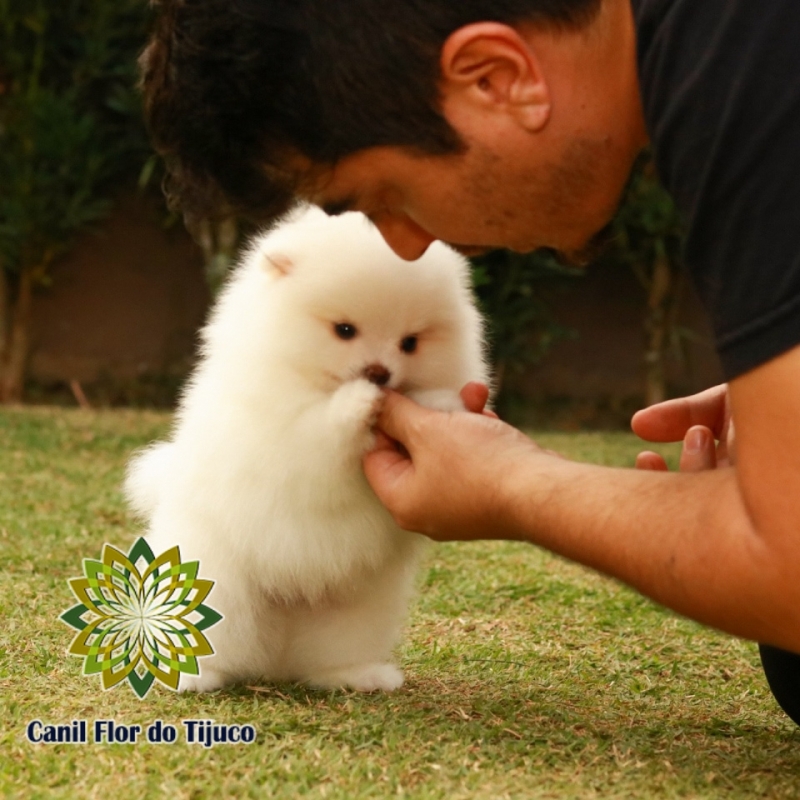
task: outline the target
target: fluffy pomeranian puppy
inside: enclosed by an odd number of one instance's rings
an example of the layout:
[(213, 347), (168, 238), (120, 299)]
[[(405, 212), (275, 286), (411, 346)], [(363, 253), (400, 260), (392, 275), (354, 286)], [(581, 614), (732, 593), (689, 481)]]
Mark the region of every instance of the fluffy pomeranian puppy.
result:
[(399, 529), (363, 477), (361, 458), (375, 441), (371, 430), (386, 386), (425, 405), (448, 411), (464, 409), (458, 393), (467, 381), (487, 381), (481, 321), (472, 297), (466, 260), (437, 242), (416, 263), (397, 258), (363, 216), (354, 212), (331, 218), (316, 209), (305, 209), (254, 242), (223, 291), (202, 334), (201, 359), (182, 397), (171, 438), (136, 455), (129, 466), (125, 489), (131, 508), (147, 521), (147, 539), (155, 554), (179, 544), (182, 561), (200, 560), (200, 576), (216, 581), (208, 601), (224, 618), (208, 632), (215, 654), (201, 660), (200, 676), (181, 675), (180, 690), (210, 691), (239, 681), (297, 681), (320, 687), (348, 687), (360, 691), (392, 690), (402, 685), (403, 674), (391, 661), (411, 594), (422, 536)]

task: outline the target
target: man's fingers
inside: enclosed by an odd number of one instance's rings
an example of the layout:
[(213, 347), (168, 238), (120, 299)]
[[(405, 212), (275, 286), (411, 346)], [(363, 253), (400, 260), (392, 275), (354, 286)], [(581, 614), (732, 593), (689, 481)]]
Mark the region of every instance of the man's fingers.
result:
[(666, 462), (660, 454), (650, 451), (645, 451), (638, 454), (635, 465), (637, 469), (641, 470), (662, 471), (667, 471), (668, 467)]
[[(680, 470), (686, 472), (693, 472), (716, 468), (717, 464), (717, 456), (714, 436), (710, 430), (702, 425), (690, 428), (685, 437), (680, 460)], [(645, 451), (637, 455), (635, 467), (640, 470), (666, 471), (668, 467), (664, 458), (660, 455), (651, 451)]]
[(407, 456), (398, 451), (394, 446), (371, 450), (363, 457), (363, 467), (366, 478), (380, 499), (385, 500), (391, 493), (398, 481), (402, 480), (407, 470), (414, 467)]
[(648, 441), (660, 442), (681, 441), (689, 429), (698, 425), (706, 427), (718, 438), (723, 437), (725, 420), (726, 385), (720, 385), (689, 397), (670, 400), (637, 412), (632, 419), (631, 426), (633, 430), (639, 437)]
[(680, 470), (684, 472), (694, 472), (717, 468), (715, 439), (713, 433), (705, 426), (693, 426), (686, 434), (680, 459)]
[(461, 389), (460, 396), (466, 410), (475, 413), (483, 413), (489, 397), (489, 389), (487, 385), (479, 382), (469, 382)]
[(397, 451), (396, 443), (380, 430), (374, 430), (375, 442), (372, 448), (372, 451), (387, 450)]
[(398, 484), (413, 466), (405, 448), (378, 429), (375, 433), (375, 443), (373, 447), (363, 458), (363, 466), (366, 478), (380, 499), (385, 502), (389, 499)]

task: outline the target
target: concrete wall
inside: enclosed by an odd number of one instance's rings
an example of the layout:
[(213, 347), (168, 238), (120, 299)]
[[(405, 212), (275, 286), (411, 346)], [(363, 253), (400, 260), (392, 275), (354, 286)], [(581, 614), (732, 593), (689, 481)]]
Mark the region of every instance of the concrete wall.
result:
[(78, 380), (89, 383), (102, 377), (129, 379), (146, 374), (163, 374), (185, 369), (194, 351), (197, 328), (202, 324), (209, 301), (199, 248), (192, 242), (180, 223), (165, 231), (163, 205), (156, 200), (133, 196), (122, 198), (111, 216), (97, 231), (83, 234), (72, 253), (54, 268), (52, 286), (36, 295), (33, 325), (33, 352), (30, 367), (30, 377), (42, 382)]
[[(530, 369), (518, 384), (534, 400), (549, 397), (570, 397), (578, 399), (609, 399), (613, 402), (643, 394), (643, 370), (645, 293), (630, 271), (623, 269), (595, 267), (588, 268), (584, 279), (577, 281), (572, 289), (557, 298), (554, 307), (558, 322), (578, 332), (578, 338), (558, 341), (541, 365)], [(687, 285), (679, 321), (680, 326), (693, 333), (691, 339), (684, 339), (684, 358), (670, 357), (668, 364), (668, 385), (673, 395), (698, 391), (721, 381), (721, 368), (712, 344), (712, 334), (707, 317), (691, 287)]]
[[(195, 352), (197, 328), (202, 324), (209, 302), (200, 252), (179, 223), (165, 231), (163, 206), (156, 200), (130, 196), (122, 199), (115, 211), (97, 232), (83, 235), (70, 255), (54, 269), (52, 287), (38, 294), (35, 305), (31, 376), (41, 383), (76, 380), (87, 383), (106, 378), (123, 381), (147, 375), (181, 374), (187, 370)], [(558, 321), (578, 332), (577, 339), (559, 342), (540, 366), (531, 369), (514, 383), (533, 401), (562, 396), (591, 402), (600, 399), (614, 403), (642, 394), (642, 323), (644, 293), (628, 270), (592, 268), (555, 302)], [(680, 321), (700, 338), (688, 346), (688, 361), (670, 364), (670, 386), (675, 394), (696, 391), (720, 380), (720, 368), (710, 343), (709, 326), (696, 298), (690, 292)]]

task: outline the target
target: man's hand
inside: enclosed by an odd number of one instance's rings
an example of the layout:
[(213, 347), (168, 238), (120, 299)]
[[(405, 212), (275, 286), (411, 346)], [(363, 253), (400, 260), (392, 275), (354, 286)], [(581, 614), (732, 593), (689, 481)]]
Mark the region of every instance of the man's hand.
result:
[[(734, 379), (729, 385), (637, 413), (632, 426), (641, 437), (657, 441), (684, 440), (683, 473), (665, 473), (660, 461), (655, 471), (608, 468), (552, 457), (512, 427), (483, 413), (486, 388), (466, 388), (462, 398), (468, 411), (445, 413), (429, 410), (389, 391), (378, 419), (379, 434), (377, 448), (363, 459), (367, 480), (401, 526), (442, 540), (492, 538), (523, 539), (618, 579), (677, 612), (730, 633), (800, 653), (800, 459), (800, 351), (800, 346)], [(736, 465), (726, 469), (707, 469), (731, 463), (732, 430), (728, 401), (737, 422)], [(692, 447), (691, 435), (700, 429), (708, 438), (700, 448)]]
[(365, 474), (373, 489), (401, 527), (423, 533), (439, 540), (501, 538), (510, 535), (503, 525), (504, 479), (523, 456), (540, 451), (530, 439), (512, 427), (500, 421), (493, 412), (484, 410), (489, 391), (483, 384), (471, 383), (464, 387), (461, 395), (468, 412), (445, 413), (427, 409), (394, 392), (388, 391), (378, 421), (378, 437), (375, 449), (364, 457)]
[[(657, 442), (670, 442), (683, 441), (680, 463), (680, 470), (687, 473), (731, 465), (735, 456), (734, 444), (735, 440), (727, 383), (689, 397), (672, 400), (652, 406), (636, 413), (631, 422), (633, 431), (643, 440)], [(660, 455), (650, 451), (644, 451), (636, 458), (637, 469), (667, 471), (667, 465)]]

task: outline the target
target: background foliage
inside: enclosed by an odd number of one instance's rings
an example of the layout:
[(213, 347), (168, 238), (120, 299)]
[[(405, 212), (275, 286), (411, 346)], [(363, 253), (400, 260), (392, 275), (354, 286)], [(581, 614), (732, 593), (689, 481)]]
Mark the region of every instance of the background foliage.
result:
[[(49, 283), (53, 265), (70, 247), (75, 234), (103, 217), (121, 185), (132, 186), (140, 174), (145, 184), (159, 170), (147, 144), (136, 87), (136, 58), (146, 38), (148, 10), (143, 0), (0, 0), (0, 400), (20, 399), (28, 350), (27, 326), (34, 288)], [(667, 395), (664, 362), (670, 354), (679, 353), (688, 333), (676, 325), (683, 280), (680, 262), (680, 222), (669, 197), (659, 184), (647, 156), (633, 175), (626, 200), (611, 227), (611, 245), (602, 260), (611, 268), (633, 269), (648, 297), (643, 309), (645, 394), (649, 403)], [(525, 256), (497, 251), (474, 262), (475, 286), (489, 323), (493, 358), (498, 378), (500, 408), (509, 407), (508, 378), (541, 361), (556, 341), (577, 334), (561, 325), (552, 310), (552, 299), (580, 279), (580, 271), (563, 267), (546, 251)], [(233, 219), (194, 232), (202, 246), (210, 284), (219, 285), (221, 274), (233, 260), (240, 229)]]
[(27, 351), (27, 325), (33, 286), (48, 282), (50, 266), (68, 249), (75, 233), (105, 215), (119, 181), (139, 170), (148, 150), (135, 89), (136, 57), (146, 35), (146, 5), (139, 0), (61, 0), (0, 0), (0, 281), (0, 368), (2, 375), (1, 399), (19, 399)]
[(623, 202), (611, 226), (611, 242), (602, 260), (608, 265), (632, 269), (646, 294), (646, 302), (643, 316), (644, 350), (643, 360), (645, 405), (663, 401), (668, 394), (665, 372), (666, 361), (671, 356), (683, 362), (687, 340), (692, 338), (692, 332), (678, 325), (678, 317), (684, 292), (686, 275), (682, 259), (683, 227), (681, 218), (671, 198), (658, 179), (650, 153), (644, 153), (633, 173)]
[(576, 335), (574, 331), (561, 325), (552, 309), (552, 301), (557, 294), (567, 290), (583, 274), (581, 270), (564, 266), (548, 251), (540, 251), (525, 255), (501, 250), (473, 259), (473, 283), (488, 324), (488, 330), (494, 374), (495, 406), (502, 415), (508, 417), (512, 412), (515, 399), (506, 379), (524, 371), (526, 367), (540, 363), (555, 342)]

